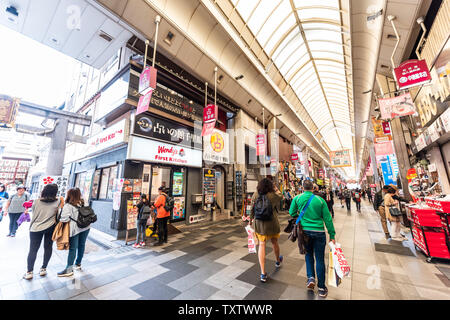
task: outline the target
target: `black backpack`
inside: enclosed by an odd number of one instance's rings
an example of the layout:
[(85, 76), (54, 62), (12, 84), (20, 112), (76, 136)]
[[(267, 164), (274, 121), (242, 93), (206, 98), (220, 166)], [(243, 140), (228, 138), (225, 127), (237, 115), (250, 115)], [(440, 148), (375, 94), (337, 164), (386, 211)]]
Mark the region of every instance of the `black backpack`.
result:
[(151, 209), (149, 205), (143, 204), (143, 205), (140, 211), (140, 215), (139, 219), (143, 220), (147, 220), (150, 217), (151, 213)]
[(87, 228), (92, 223), (96, 222), (97, 220), (97, 216), (94, 212), (92, 208), (88, 206), (83, 206), (78, 208), (78, 216), (77, 220), (75, 220), (71, 218), (70, 219), (76, 222), (78, 227), (81, 228)]
[(273, 214), (273, 210), (272, 205), (270, 201), (267, 196), (268, 195), (262, 195), (260, 194), (257, 199), (255, 203), (253, 208), (255, 215), (255, 219), (258, 220), (267, 221), (272, 220)]
[(167, 212), (171, 213), (174, 207), (174, 200), (173, 198), (168, 196), (169, 195), (165, 195), (166, 199), (166, 200), (164, 208)]

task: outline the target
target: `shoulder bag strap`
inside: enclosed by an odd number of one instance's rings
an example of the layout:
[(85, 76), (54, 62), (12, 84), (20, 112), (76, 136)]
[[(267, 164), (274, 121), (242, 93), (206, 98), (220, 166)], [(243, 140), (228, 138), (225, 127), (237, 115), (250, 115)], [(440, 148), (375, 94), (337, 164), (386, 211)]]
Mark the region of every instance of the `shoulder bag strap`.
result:
[(313, 194), (309, 199), (307, 203), (304, 207), (299, 215), (299, 216), (296, 221), (296, 224), (298, 224), (301, 220), (306, 211), (315, 195)]

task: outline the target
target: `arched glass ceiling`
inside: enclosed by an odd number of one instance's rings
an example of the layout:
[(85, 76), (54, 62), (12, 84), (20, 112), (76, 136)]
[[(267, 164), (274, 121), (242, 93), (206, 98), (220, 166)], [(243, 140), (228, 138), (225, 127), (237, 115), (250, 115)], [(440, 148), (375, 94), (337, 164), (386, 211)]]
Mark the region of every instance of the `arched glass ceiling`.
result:
[[(351, 90), (352, 85), (348, 76), (351, 72), (350, 57), (344, 55), (348, 46), (344, 41), (342, 35), (350, 33), (343, 25), (339, 0), (229, 0), (233, 7), (232, 14), (235, 10), (242, 18), (244, 25), (240, 31), (247, 26), (253, 36), (249, 44), (251, 48), (255, 40), (269, 59), (265, 69), (276, 67), (300, 100), (314, 122), (323, 139), (323, 143), (332, 150), (353, 149), (352, 129), (351, 125), (342, 127), (342, 123), (351, 123), (350, 106), (352, 102)], [(254, 52), (258, 55), (262, 52)]]

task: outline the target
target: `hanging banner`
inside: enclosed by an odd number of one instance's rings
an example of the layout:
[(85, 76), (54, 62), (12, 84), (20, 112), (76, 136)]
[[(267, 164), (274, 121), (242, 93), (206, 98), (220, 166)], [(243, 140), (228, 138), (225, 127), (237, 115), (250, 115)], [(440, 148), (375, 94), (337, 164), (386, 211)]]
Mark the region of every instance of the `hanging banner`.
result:
[(387, 141), (387, 142), (376, 143), (374, 144), (375, 148), (375, 152), (376, 156), (380, 156), (389, 155), (394, 153), (393, 146), (391, 141)]
[(384, 121), (382, 122), (383, 130), (384, 134), (389, 135), (391, 135), (391, 130), (389, 122)]
[(265, 134), (263, 133), (261, 133), (256, 135), (256, 155), (259, 156), (263, 156), (265, 153)]
[(399, 89), (404, 89), (412, 87), (421, 85), (427, 83), (431, 81), (431, 77), (426, 61), (422, 60), (412, 59), (413, 60), (408, 60), (399, 65), (394, 71)]
[(4, 95), (0, 95), (0, 127), (6, 128), (10, 128), (14, 127), (17, 112), (20, 105), (20, 99), (14, 98)]
[(299, 161), (299, 157), (298, 154), (292, 154), (291, 157), (291, 161), (296, 162), (294, 161)]
[(408, 92), (404, 94), (396, 97), (391, 98), (379, 99), (379, 103), (381, 115), (382, 118), (386, 120), (391, 119), (397, 117), (401, 117), (409, 115), (412, 115), (416, 113), (415, 106), (412, 100), (411, 94)]
[(351, 154), (350, 149), (345, 149), (347, 150), (338, 151), (334, 151), (330, 152), (331, 167), (333, 168), (340, 167), (351, 167)]
[(425, 138), (423, 134), (421, 134), (415, 141), (415, 146), (416, 144), (417, 151), (420, 151), (426, 147), (426, 143)]
[(406, 178), (409, 180), (413, 179), (417, 177), (417, 173), (415, 168), (412, 168), (408, 169)]
[(138, 103), (136, 115), (142, 114), (143, 113), (147, 111), (149, 107), (153, 92), (153, 89), (150, 88), (145, 95), (141, 96)]
[(157, 69), (151, 66), (147, 66), (143, 71), (140, 76), (139, 83), (139, 93), (145, 95), (149, 89), (156, 89), (157, 77)]
[(445, 131), (446, 132), (450, 132), (450, 108), (449, 108), (442, 114), (440, 118), (442, 123), (443, 128)]
[(213, 129), (212, 133), (210, 135), (204, 136), (203, 160), (208, 161), (212, 161), (218, 163), (230, 164), (229, 145), (229, 134), (221, 131), (217, 129)]
[(213, 130), (215, 127), (216, 122), (218, 118), (218, 106), (216, 105), (208, 105), (203, 111), (203, 123), (204, 123), (202, 132), (202, 136), (206, 136), (211, 135)]

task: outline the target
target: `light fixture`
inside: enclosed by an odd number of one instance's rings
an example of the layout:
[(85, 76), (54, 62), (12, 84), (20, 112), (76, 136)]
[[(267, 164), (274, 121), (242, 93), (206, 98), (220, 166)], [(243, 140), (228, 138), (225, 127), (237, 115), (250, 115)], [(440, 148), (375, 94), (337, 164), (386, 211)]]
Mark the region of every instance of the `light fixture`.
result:
[(170, 46), (172, 45), (172, 41), (175, 35), (171, 32), (169, 31), (165, 39), (164, 38), (164, 42), (168, 44)]
[(240, 80), (244, 78), (244, 76), (242, 75), (238, 75), (240, 76), (235, 77), (235, 80), (239, 81)]

